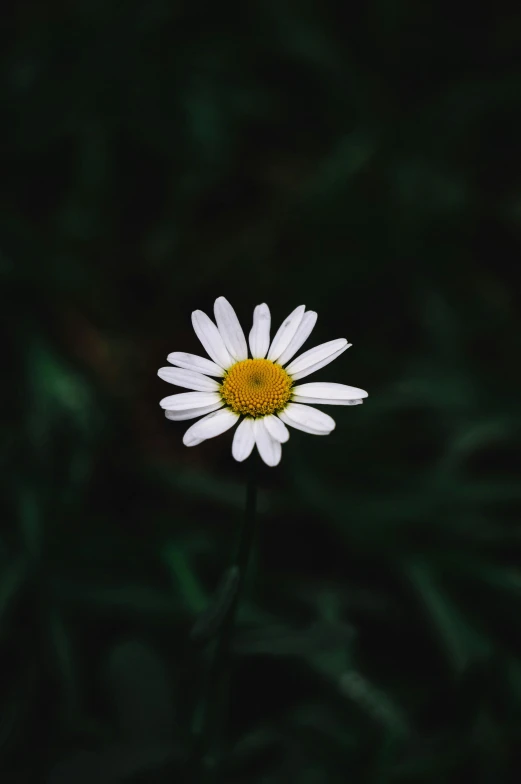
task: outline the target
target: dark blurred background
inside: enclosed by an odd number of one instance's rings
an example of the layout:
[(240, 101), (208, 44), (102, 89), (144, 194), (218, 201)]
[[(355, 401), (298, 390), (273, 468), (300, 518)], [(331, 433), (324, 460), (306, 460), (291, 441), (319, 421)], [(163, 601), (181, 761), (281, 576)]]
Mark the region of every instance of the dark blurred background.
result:
[(186, 424), (166, 421), (158, 400), (175, 391), (155, 376), (170, 351), (201, 352), (189, 314), (226, 295), (249, 332), (254, 305), (266, 301), (278, 323), (299, 303), (319, 312), (319, 322), (305, 348), (343, 335), (354, 347), (314, 378), (361, 386), (371, 394), (362, 407), (330, 409), (338, 428), (323, 440), (293, 430), (278, 469), (260, 466), (259, 535), (234, 641), (227, 782), (311, 784), (516, 781), (521, 731), (521, 568), (519, 405), (521, 168), (521, 12), (500, 3), (465, 10), (456, 3), (377, 0), (366, 3), (265, 0), (239, 4), (20, 0), (3, 11), (0, 251), (3, 332), (2, 525), (0, 536), (0, 783), (185, 782), (193, 707), (203, 692), (212, 644), (189, 640), (195, 620), (207, 607), (230, 560), (244, 504), (245, 467), (231, 458), (231, 432), (190, 450), (181, 445)]

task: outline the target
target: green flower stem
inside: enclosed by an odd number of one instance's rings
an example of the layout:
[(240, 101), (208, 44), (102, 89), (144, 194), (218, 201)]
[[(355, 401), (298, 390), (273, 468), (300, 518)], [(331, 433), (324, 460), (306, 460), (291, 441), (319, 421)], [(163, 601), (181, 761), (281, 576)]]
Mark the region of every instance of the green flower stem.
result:
[(238, 567), (238, 580), (235, 594), (226, 617), (221, 627), (216, 643), (213, 660), (209, 674), (204, 710), (201, 737), (197, 755), (198, 781), (204, 782), (218, 780), (222, 759), (219, 749), (224, 745), (224, 738), (228, 722), (229, 703), (230, 661), (230, 645), (233, 633), (237, 611), (244, 587), (245, 577), (254, 539), (257, 495), (257, 484), (254, 464), (252, 460), (247, 485), (245, 515), (241, 526), (237, 553), (232, 565)]

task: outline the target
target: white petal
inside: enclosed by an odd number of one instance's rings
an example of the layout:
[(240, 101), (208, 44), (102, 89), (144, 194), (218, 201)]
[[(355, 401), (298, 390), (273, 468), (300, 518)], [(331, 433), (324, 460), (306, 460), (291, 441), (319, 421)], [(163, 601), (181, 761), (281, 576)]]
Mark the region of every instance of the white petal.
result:
[(192, 313), (192, 323), (197, 336), (210, 357), (216, 364), (225, 369), (229, 368), (234, 362), (226, 347), (220, 334), (216, 326), (203, 311), (197, 310)]
[(276, 416), (266, 416), (264, 420), (267, 430), (274, 439), (284, 443), (288, 441), (290, 434), (287, 428), (281, 420)]
[(279, 364), (284, 365), (291, 360), (291, 359), (301, 347), (310, 335), (317, 321), (317, 313), (313, 311), (306, 311), (294, 336), (285, 350), (279, 357), (277, 361)]
[(295, 379), (299, 377), (304, 377), (299, 375), (302, 371), (308, 371), (302, 375), (306, 375), (326, 365), (332, 361), (350, 346), (345, 338), (330, 341), (310, 349), (295, 359), (286, 367), (286, 371)]
[(253, 424), (254, 420), (250, 418), (245, 418), (239, 425), (235, 432), (232, 445), (232, 454), (235, 460), (241, 462), (250, 456), (251, 453), (255, 444), (255, 437)]
[(282, 449), (280, 441), (275, 440), (270, 434), (266, 427), (263, 417), (253, 421), (254, 432), (256, 445), (260, 455), (265, 464), (271, 467), (275, 466), (280, 462)]
[(293, 390), (297, 402), (326, 404), (333, 405), (345, 405), (354, 400), (360, 400), (367, 397), (368, 393), (361, 389), (342, 384), (327, 382), (314, 382), (295, 386)]
[(200, 416), (203, 416), (216, 410), (223, 407), (223, 403), (222, 399), (219, 403), (215, 403), (211, 405), (190, 409), (185, 409), (180, 411), (166, 410), (165, 413), (166, 418), (173, 421), (182, 421), (196, 418)]
[(271, 316), (267, 304), (263, 303), (255, 308), (253, 318), (253, 326), (249, 335), (249, 342), (251, 354), (253, 358), (264, 358), (268, 350), (270, 341), (270, 334)]
[(296, 395), (292, 397), (292, 402), (303, 404), (335, 405), (350, 406), (363, 404), (363, 399), (338, 400), (340, 399), (333, 400), (333, 399), (328, 400), (318, 397), (307, 397)]
[(159, 402), (162, 408), (170, 410), (184, 410), (211, 405), (218, 402), (222, 402), (222, 399), (218, 393), (214, 392), (199, 392), (178, 393), (164, 398)]
[(183, 442), (185, 446), (194, 446), (207, 439), (209, 439), (221, 434), (235, 425), (240, 416), (226, 408), (222, 409), (209, 414), (202, 419), (198, 421), (186, 431), (183, 438)]
[(248, 349), (244, 333), (236, 314), (233, 308), (227, 300), (222, 296), (215, 300), (214, 311), (215, 317), (220, 334), (228, 351), (236, 360), (240, 361), (248, 358)]
[(290, 403), (285, 409), (277, 414), (284, 423), (295, 428), (311, 434), (320, 435), (327, 435), (336, 427), (335, 422), (333, 418), (321, 411), (311, 406)]
[(200, 373), (180, 368), (165, 367), (158, 370), (158, 376), (169, 383), (189, 389), (200, 391), (218, 391), (219, 387), (218, 382)]
[(176, 366), (191, 370), (212, 376), (222, 377), (225, 373), (224, 369), (208, 359), (184, 352), (173, 352), (168, 355), (167, 361)]
[(279, 358), (289, 345), (295, 334), (303, 318), (305, 310), (305, 305), (301, 305), (296, 308), (285, 320), (277, 332), (271, 344), (267, 357), (270, 360), (275, 361)]
[(330, 363), (343, 353), (343, 352), (353, 344), (347, 344), (323, 360), (297, 372), (292, 372), (291, 376), (294, 381), (299, 380), (315, 372)]

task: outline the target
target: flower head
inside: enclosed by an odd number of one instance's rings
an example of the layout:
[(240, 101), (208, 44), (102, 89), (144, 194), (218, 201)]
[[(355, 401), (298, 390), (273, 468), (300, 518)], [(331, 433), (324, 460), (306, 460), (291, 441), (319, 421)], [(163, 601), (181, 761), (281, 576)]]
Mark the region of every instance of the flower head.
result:
[(180, 421), (202, 417), (185, 432), (183, 443), (187, 446), (194, 446), (227, 430), (238, 424), (233, 440), (232, 453), (236, 460), (243, 461), (250, 455), (255, 445), (266, 465), (275, 466), (281, 461), (281, 444), (289, 439), (288, 426), (316, 435), (328, 435), (335, 427), (335, 420), (310, 404), (349, 405), (361, 404), (368, 394), (364, 390), (342, 384), (321, 382), (296, 384), (299, 380), (330, 363), (351, 345), (343, 338), (327, 342), (309, 350), (293, 359), (310, 334), (317, 320), (317, 314), (300, 305), (284, 321), (270, 343), (271, 316), (267, 304), (255, 307), (249, 339), (250, 358), (245, 336), (234, 310), (224, 297), (219, 297), (214, 304), (215, 324), (203, 311), (196, 311), (191, 315), (194, 329), (210, 359), (181, 352), (170, 353), (167, 359), (174, 367), (161, 368), (157, 373), (164, 381), (194, 391), (167, 396), (160, 403), (168, 419)]

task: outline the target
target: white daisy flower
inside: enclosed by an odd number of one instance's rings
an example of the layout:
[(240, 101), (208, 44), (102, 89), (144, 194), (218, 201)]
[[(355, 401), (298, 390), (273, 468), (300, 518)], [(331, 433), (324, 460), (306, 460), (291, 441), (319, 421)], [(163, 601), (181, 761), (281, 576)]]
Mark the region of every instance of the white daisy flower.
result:
[(300, 305), (286, 318), (270, 342), (271, 315), (266, 303), (255, 307), (248, 344), (233, 307), (224, 297), (219, 297), (214, 304), (215, 324), (204, 312), (197, 310), (192, 315), (193, 327), (210, 359), (183, 352), (173, 352), (166, 358), (174, 367), (162, 367), (157, 373), (164, 381), (193, 391), (167, 396), (159, 402), (168, 419), (179, 421), (202, 417), (185, 432), (183, 443), (187, 446), (195, 446), (238, 425), (233, 438), (232, 453), (237, 462), (245, 460), (256, 446), (263, 461), (269, 466), (276, 466), (281, 460), (281, 445), (289, 439), (288, 426), (315, 435), (327, 435), (336, 427), (333, 418), (309, 404), (360, 405), (369, 393), (358, 388), (336, 383), (319, 382), (302, 384), (297, 382), (333, 361), (351, 345), (343, 338), (326, 342), (295, 357), (315, 326), (317, 314)]

